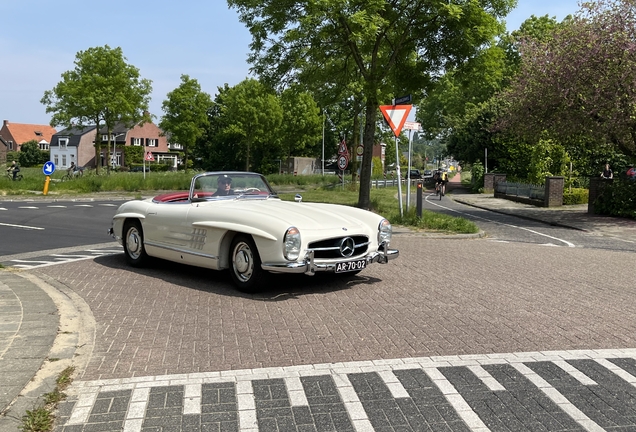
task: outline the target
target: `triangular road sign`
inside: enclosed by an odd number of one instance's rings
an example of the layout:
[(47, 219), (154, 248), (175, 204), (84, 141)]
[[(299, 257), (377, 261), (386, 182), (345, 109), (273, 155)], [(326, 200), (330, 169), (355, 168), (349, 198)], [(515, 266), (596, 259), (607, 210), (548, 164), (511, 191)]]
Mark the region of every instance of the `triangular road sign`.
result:
[(410, 111), (413, 105), (385, 105), (379, 107), (394, 133), (396, 137), (398, 137), (402, 129)]
[(146, 154), (145, 159), (147, 161), (154, 161), (154, 154), (153, 156), (152, 152), (148, 151)]

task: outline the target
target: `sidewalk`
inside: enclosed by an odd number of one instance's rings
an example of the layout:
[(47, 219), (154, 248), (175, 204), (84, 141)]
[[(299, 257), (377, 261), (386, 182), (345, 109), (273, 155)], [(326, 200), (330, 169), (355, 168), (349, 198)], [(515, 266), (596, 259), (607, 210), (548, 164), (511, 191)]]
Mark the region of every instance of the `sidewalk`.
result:
[(496, 212), (515, 216), (526, 219), (540, 221), (550, 225), (564, 227), (605, 236), (617, 237), (629, 241), (636, 242), (636, 220), (597, 215), (587, 214), (587, 204), (565, 206), (548, 208), (519, 203), (499, 198), (494, 198), (494, 194), (470, 194), (460, 189), (456, 189), (446, 196), (457, 202), (476, 207)]
[(54, 302), (40, 287), (15, 273), (0, 270), (0, 432), (16, 431), (26, 410), (34, 408), (37, 396), (18, 397), (40, 369), (47, 358), (57, 335), (59, 320), (57, 308)]
[(57, 378), (65, 368), (74, 365), (81, 369), (89, 359), (93, 345), (94, 321), (88, 307), (78, 295), (55, 281), (47, 282), (31, 274), (0, 270), (0, 432), (15, 432), (22, 424), (22, 418), (28, 410), (33, 410), (43, 405), (43, 396), (55, 390)]

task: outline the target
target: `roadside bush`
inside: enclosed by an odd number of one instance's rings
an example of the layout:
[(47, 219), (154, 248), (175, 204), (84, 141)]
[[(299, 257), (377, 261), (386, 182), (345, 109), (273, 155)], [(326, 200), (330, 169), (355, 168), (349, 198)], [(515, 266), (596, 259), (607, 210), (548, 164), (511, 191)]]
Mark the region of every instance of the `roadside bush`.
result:
[(615, 178), (612, 183), (607, 185), (597, 199), (594, 204), (595, 211), (599, 214), (603, 214), (611, 216), (624, 217), (636, 219), (636, 181), (626, 180), (628, 179)]
[(474, 192), (478, 192), (483, 189), (484, 185), (484, 175), (485, 171), (482, 163), (478, 161), (473, 164), (471, 168), (471, 190)]
[(573, 190), (565, 189), (563, 193), (563, 205), (569, 205), (584, 204), (588, 203), (589, 194), (589, 190), (581, 188), (571, 188)]

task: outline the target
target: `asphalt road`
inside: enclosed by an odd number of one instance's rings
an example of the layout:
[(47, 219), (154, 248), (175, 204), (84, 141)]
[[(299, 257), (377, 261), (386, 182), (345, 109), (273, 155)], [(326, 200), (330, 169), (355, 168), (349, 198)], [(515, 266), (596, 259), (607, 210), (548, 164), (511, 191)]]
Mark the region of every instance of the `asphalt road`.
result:
[(57, 202), (37, 200), (33, 201), (24, 201), (0, 202), (0, 256), (11, 255), (46, 250), (112, 242), (112, 238), (107, 233), (113, 216), (119, 203), (111, 201), (63, 201)]

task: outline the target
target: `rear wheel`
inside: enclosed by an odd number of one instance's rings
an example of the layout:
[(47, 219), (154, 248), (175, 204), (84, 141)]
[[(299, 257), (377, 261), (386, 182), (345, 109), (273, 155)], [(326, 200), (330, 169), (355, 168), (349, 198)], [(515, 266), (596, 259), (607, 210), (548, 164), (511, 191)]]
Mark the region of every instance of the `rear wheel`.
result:
[(125, 222), (123, 232), (123, 243), (126, 260), (131, 266), (138, 267), (143, 266), (147, 262), (149, 258), (145, 250), (143, 234), (140, 222), (136, 220), (130, 220)]
[(261, 267), (261, 260), (254, 242), (250, 236), (244, 235), (236, 235), (232, 241), (230, 249), (230, 271), (233, 283), (240, 292), (253, 293), (257, 291), (261, 283), (265, 273)]

